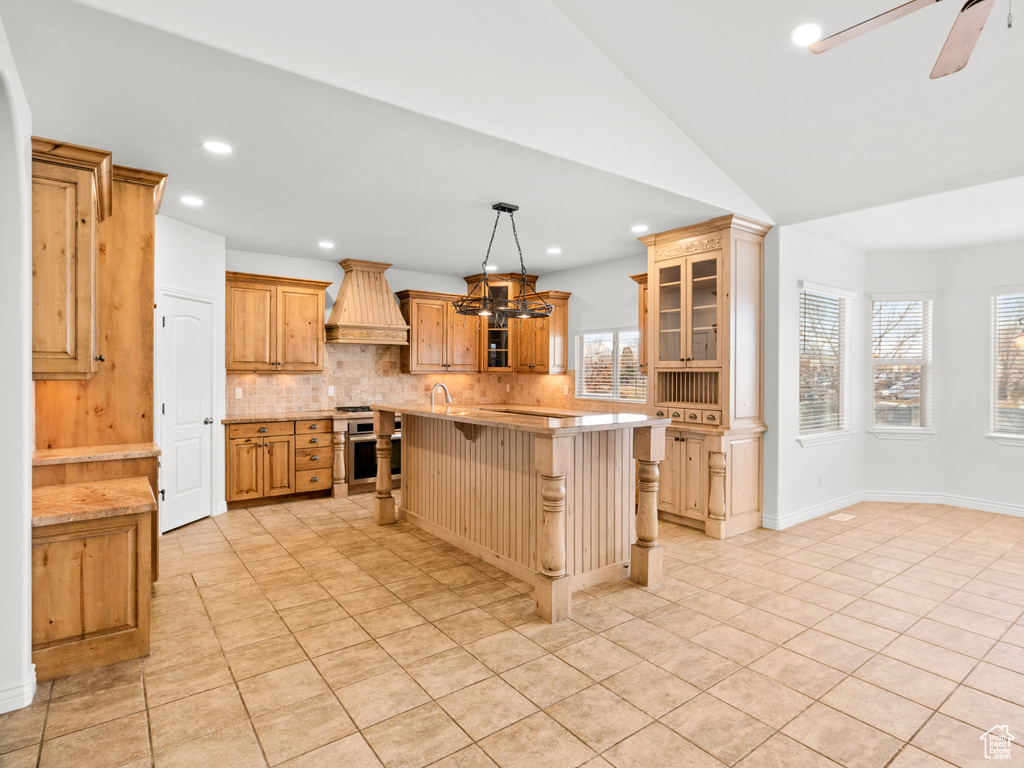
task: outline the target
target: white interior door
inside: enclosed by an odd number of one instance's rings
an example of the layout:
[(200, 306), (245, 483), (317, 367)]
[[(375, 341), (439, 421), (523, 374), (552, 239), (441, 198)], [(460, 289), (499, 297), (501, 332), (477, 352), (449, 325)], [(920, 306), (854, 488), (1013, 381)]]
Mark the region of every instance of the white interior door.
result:
[(211, 515), (213, 510), (212, 438), (215, 427), (213, 416), (213, 303), (209, 301), (164, 294), (159, 299), (157, 326), (159, 338), (161, 378), (159, 414), (161, 418), (161, 487), (165, 494), (160, 510), (161, 533)]

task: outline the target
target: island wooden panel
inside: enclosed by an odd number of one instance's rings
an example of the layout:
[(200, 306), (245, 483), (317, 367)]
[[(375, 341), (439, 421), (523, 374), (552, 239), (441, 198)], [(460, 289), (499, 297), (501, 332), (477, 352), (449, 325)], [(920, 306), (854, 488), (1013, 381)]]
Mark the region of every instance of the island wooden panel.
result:
[[(538, 570), (538, 542), (541, 512), (540, 477), (535, 471), (534, 435), (527, 432), (404, 415), (402, 433), (403, 487), (402, 512), (427, 524), (428, 530), (449, 531), (469, 543), (472, 551), (509, 572), (532, 583)], [(632, 430), (622, 429), (573, 434), (573, 470), (566, 479), (566, 573), (574, 577), (573, 588), (622, 576), (622, 565), (628, 562), (632, 541), (632, 514), (623, 515), (616, 510), (633, 509)]]

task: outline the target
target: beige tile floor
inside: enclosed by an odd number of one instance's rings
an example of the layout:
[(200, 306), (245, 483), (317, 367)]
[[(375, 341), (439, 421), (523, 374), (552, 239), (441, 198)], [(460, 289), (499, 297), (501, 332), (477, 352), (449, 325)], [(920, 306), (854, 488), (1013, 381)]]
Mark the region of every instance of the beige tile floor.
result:
[(552, 626), (534, 618), (529, 586), (409, 525), (374, 526), (367, 496), (242, 509), (184, 527), (161, 538), (162, 575), (153, 604), (152, 653), (146, 658), (42, 685), (32, 707), (0, 717), (0, 768), (41, 766), (195, 768), (236, 766), (502, 768), (678, 768), (685, 766), (907, 768), (993, 765), (983, 754), (983, 733), (1004, 724), (1018, 737), (1008, 767), (1024, 759), (1024, 520), (938, 505), (858, 504), (846, 523), (823, 517), (781, 532), (761, 530), (719, 543), (680, 526), (661, 525), (667, 578), (649, 590), (623, 581), (574, 594), (573, 619)]

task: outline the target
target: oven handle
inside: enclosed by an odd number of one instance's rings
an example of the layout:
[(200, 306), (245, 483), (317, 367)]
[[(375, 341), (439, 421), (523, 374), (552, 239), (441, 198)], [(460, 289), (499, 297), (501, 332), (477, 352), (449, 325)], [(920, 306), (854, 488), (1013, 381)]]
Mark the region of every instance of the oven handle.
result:
[[(367, 434), (354, 435), (350, 435), (349, 442), (353, 443), (360, 442), (369, 442), (371, 441), (376, 442), (377, 438), (375, 434)], [(392, 440), (401, 439), (401, 432), (397, 432), (391, 435)]]

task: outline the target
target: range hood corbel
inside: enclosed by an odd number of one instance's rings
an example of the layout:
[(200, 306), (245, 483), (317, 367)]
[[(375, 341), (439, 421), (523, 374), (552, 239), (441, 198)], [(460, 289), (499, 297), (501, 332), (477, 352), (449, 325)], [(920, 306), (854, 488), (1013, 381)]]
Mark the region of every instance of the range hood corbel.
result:
[(408, 327), (400, 311), (399, 306), (383, 274), (392, 264), (351, 259), (338, 262), (345, 272), (337, 298), (326, 326), (326, 342), (331, 343), (343, 343), (389, 345), (408, 345)]

